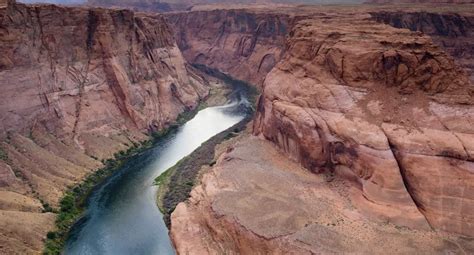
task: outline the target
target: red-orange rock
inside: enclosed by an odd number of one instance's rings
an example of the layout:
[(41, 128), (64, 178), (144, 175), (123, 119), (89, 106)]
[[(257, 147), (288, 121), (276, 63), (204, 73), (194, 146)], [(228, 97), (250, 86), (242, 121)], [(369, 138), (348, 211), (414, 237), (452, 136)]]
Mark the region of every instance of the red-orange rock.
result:
[(425, 12), (413, 11), (408, 12), (396, 11), (379, 11), (370, 13), (375, 20), (400, 28), (405, 28), (414, 31), (420, 31), (431, 36), (434, 42), (445, 50), (456, 59), (457, 63), (464, 67), (470, 75), (471, 81), (474, 81), (474, 64), (472, 60), (474, 57), (474, 15), (471, 13), (461, 13), (459, 14), (447, 13)]
[[(359, 208), (369, 214), (402, 225), (418, 228), (430, 227), (474, 236), (472, 215), (467, 208), (474, 206), (470, 192), (451, 192), (448, 187), (457, 186), (461, 190), (471, 190), (474, 186), (473, 166), (465, 144), (471, 144), (473, 130), (473, 88), (466, 75), (449, 56), (434, 45), (428, 37), (353, 18), (338, 17), (321, 20), (310, 19), (299, 22), (293, 29), (287, 46), (288, 50), (282, 60), (265, 79), (263, 95), (259, 102), (255, 133), (272, 141), (307, 168), (317, 172), (329, 168), (338, 172), (342, 166), (352, 171), (344, 171), (344, 175), (352, 174), (361, 195), (353, 199), (359, 202)], [(382, 124), (388, 119), (392, 124)]]
[[(56, 208), (65, 190), (102, 165), (100, 160), (110, 158), (116, 153), (147, 138), (147, 133), (165, 128), (175, 121), (181, 112), (195, 108), (200, 100), (208, 94), (209, 88), (204, 81), (186, 62), (176, 44), (170, 28), (162, 16), (137, 14), (126, 10), (114, 10), (58, 7), (53, 5), (41, 5), (31, 6), (16, 4), (0, 9), (0, 190), (1, 194), (0, 205), (1, 244), (0, 253), (5, 254), (21, 253), (38, 253), (42, 248), (42, 240), (54, 225), (54, 214), (41, 213), (43, 206), (40, 202)], [(42, 208), (25, 213), (22, 208), (32, 207), (14, 202), (17, 197), (35, 201)]]
[(292, 18), (284, 14), (277, 15), (265, 12), (261, 13), (252, 11), (234, 10), (215, 10), (213, 11), (201, 11), (166, 15), (167, 19), (174, 28), (177, 42), (185, 57), (190, 63), (201, 64), (226, 72), (239, 79), (260, 86), (265, 76), (280, 59), (285, 46), (285, 40)]

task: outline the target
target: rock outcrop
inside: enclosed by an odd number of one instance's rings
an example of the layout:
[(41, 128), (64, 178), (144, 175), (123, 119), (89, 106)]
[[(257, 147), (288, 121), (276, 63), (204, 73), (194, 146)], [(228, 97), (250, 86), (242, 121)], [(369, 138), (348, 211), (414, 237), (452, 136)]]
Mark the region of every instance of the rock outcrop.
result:
[[(474, 180), (473, 142), (474, 138), (474, 88), (467, 73), (453, 58), (434, 43), (430, 37), (422, 33), (396, 28), (374, 21), (368, 11), (355, 12), (344, 9), (322, 13), (310, 8), (293, 11), (286, 40), (277, 63), (264, 78), (255, 79), (258, 75), (241, 76), (240, 67), (229, 68), (214, 60), (209, 47), (196, 48), (197, 43), (190, 36), (179, 44), (191, 62), (198, 56), (208, 64), (248, 81), (262, 81), (263, 93), (259, 101), (253, 128), (254, 134), (272, 142), (286, 155), (314, 173), (324, 173), (328, 182), (342, 183), (345, 188), (342, 196), (349, 200), (345, 208), (353, 206), (361, 218), (368, 217), (373, 224), (392, 224), (410, 228), (425, 234), (438, 236), (437, 241), (419, 241), (435, 249), (434, 254), (449, 251), (436, 233), (445, 231), (472, 237), (460, 245), (466, 252), (474, 234), (473, 196)], [(320, 193), (304, 188), (295, 194), (285, 188), (281, 193), (271, 186), (280, 187), (286, 174), (276, 171), (285, 164), (265, 157), (265, 148), (259, 153), (250, 148), (257, 145), (239, 144), (240, 150), (226, 154), (195, 189), (189, 202), (179, 205), (172, 216), (171, 233), (178, 251), (184, 253), (194, 251), (217, 253), (227, 249), (237, 253), (244, 253), (250, 250), (262, 253), (347, 252), (343, 244), (347, 244), (361, 253), (366, 252), (360, 242), (353, 239), (356, 234), (342, 236), (320, 226), (312, 226), (318, 215), (334, 215), (332, 210), (322, 212), (312, 207), (317, 201), (300, 202), (308, 207), (309, 212), (292, 203), (312, 196), (319, 197)], [(369, 243), (387, 243), (380, 252), (407, 253), (394, 247), (408, 247), (411, 241), (403, 240), (391, 247), (390, 240), (378, 241), (369, 238)], [(309, 182), (290, 180), (282, 186), (296, 188)], [(258, 177), (260, 166), (275, 163), (262, 171), (262, 177)], [(236, 35), (222, 35), (229, 38), (241, 36), (235, 31)], [(267, 11), (268, 15), (278, 15), (277, 11)], [(351, 231), (338, 229), (342, 234)], [(327, 243), (312, 246), (323, 240)], [(217, 59), (225, 59), (219, 52)], [(254, 151), (247, 155), (244, 150)]]
[(474, 204), (472, 194), (465, 192), (473, 188), (474, 183), (472, 150), (474, 110), (473, 87), (460, 67), (456, 66), (452, 58), (435, 46), (429, 38), (421, 34), (399, 30), (358, 19), (349, 18), (343, 23), (344, 17), (331, 19), (302, 21), (294, 28), (288, 41), (288, 51), (283, 59), (267, 76), (264, 85), (264, 93), (259, 102), (255, 133), (272, 141), (292, 158), (300, 162), (307, 168), (316, 172), (329, 170), (353, 180), (360, 193), (352, 198), (365, 213), (402, 225), (423, 229), (433, 228), (474, 236), (474, 219), (470, 209)]
[(50, 5), (31, 6), (16, 4), (0, 9), (0, 208), (1, 241), (0, 253), (4, 254), (37, 252), (41, 250), (43, 239), (54, 223), (54, 214), (41, 212), (55, 208), (64, 191), (89, 173), (102, 165), (101, 160), (112, 157), (115, 153), (147, 138), (146, 133), (163, 129), (175, 121), (181, 112), (195, 108), (200, 100), (209, 93), (205, 81), (188, 66), (176, 44), (172, 32), (162, 16), (152, 15), (139, 15), (127, 10), (116, 11), (100, 9), (67, 8)]
[[(222, 8), (223, 7), (225, 8), (231, 5), (236, 6), (250, 6), (254, 7), (259, 6), (259, 7), (271, 5), (318, 4), (328, 4), (327, 0), (89, 0), (86, 2), (90, 5), (97, 6), (121, 8), (126, 8), (143, 11), (151, 11), (166, 12), (177, 11), (194, 10), (195, 7), (206, 6), (210, 6)], [(338, 4), (345, 3), (360, 3), (364, 0), (339, 0), (335, 1), (331, 1), (328, 3), (334, 3)]]
[(431, 36), (434, 42), (445, 50), (456, 59), (458, 63), (465, 68), (470, 75), (471, 81), (474, 81), (474, 14), (468, 14), (446, 13), (426, 12), (372, 12), (371, 15), (377, 21), (385, 23), (398, 28), (405, 28), (414, 31), (419, 31)]
[(245, 135), (217, 150), (220, 155), (215, 166), (203, 175), (201, 184), (194, 189), (188, 202), (179, 204), (172, 216), (171, 236), (174, 242), (178, 254), (371, 254), (425, 254), (470, 253), (474, 252), (473, 239), (445, 235), (430, 231), (415, 231), (389, 224), (371, 221), (366, 218), (353, 206), (353, 202), (348, 197), (350, 186), (345, 180), (337, 178), (329, 182), (326, 176), (312, 174), (295, 162), (290, 160), (270, 142), (249, 135)]
[(284, 50), (285, 40), (288, 30), (293, 22), (293, 18), (288, 15), (271, 13), (240, 10), (215, 10), (213, 11), (201, 11), (166, 15), (168, 21), (174, 29), (177, 42), (185, 57), (190, 63), (201, 64), (232, 74), (233, 77), (261, 86), (263, 80), (266, 75), (280, 59)]

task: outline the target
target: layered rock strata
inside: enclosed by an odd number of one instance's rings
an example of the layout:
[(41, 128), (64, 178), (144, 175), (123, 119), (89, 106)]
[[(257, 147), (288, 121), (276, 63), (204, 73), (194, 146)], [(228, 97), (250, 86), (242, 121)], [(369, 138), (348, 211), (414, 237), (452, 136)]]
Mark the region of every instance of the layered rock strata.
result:
[(354, 181), (353, 198), (359, 208), (367, 214), (400, 225), (421, 229), (433, 228), (474, 236), (474, 219), (472, 214), (473, 198), (469, 191), (474, 187), (474, 166), (472, 155), (474, 109), (473, 88), (463, 70), (454, 63), (453, 59), (433, 44), (430, 38), (420, 34), (397, 29), (360, 19), (338, 17), (333, 19), (312, 19), (299, 22), (290, 33), (287, 52), (281, 62), (266, 77), (263, 95), (260, 99), (254, 132), (272, 141), (292, 158), (314, 172), (332, 171)]
[(471, 81), (474, 81), (474, 15), (469, 13), (464, 14), (450, 13), (422, 12), (374, 12), (370, 14), (377, 21), (385, 23), (398, 28), (405, 28), (414, 31), (419, 31), (431, 36), (434, 42), (445, 50), (458, 61), (456, 62), (464, 67), (469, 74)]
[(348, 195), (351, 185), (345, 180), (337, 177), (329, 183), (326, 176), (312, 174), (295, 162), (290, 160), (270, 142), (249, 135), (245, 135), (217, 149), (218, 159), (216, 165), (206, 171), (202, 178), (202, 184), (194, 189), (188, 202), (179, 204), (172, 216), (171, 236), (174, 242), (178, 254), (361, 254), (425, 254), (470, 253), (474, 252), (473, 239), (444, 235), (429, 231), (415, 231), (385, 223), (378, 223), (369, 220), (357, 210)]
[[(271, 141), (283, 154), (315, 174), (324, 173), (324, 183), (321, 175), (304, 174), (307, 176), (297, 180), (288, 173), (298, 168), (272, 152), (265, 141), (256, 142), (253, 137), (231, 148), (219, 159), (218, 164), (203, 176), (201, 185), (195, 188), (189, 201), (179, 205), (172, 215), (171, 235), (179, 253), (218, 253), (229, 250), (236, 253), (343, 253), (343, 252), (370, 253), (380, 248), (380, 252), (409, 253), (414, 239), (418, 244), (413, 245), (428, 253), (471, 252), (474, 233), (474, 88), (463, 68), (455, 60), (434, 43), (430, 37), (420, 32), (398, 29), (372, 20), (368, 12), (355, 12), (345, 10), (323, 13), (304, 11), (294, 16), (279, 60), (262, 81), (263, 93), (259, 101), (252, 132), (264, 140)], [(342, 188), (335, 188), (341, 197), (331, 198), (335, 191), (311, 191), (312, 189), (323, 189), (326, 181)], [(206, 60), (206, 47), (186, 57), (200, 55)], [(188, 36), (188, 50), (200, 45)], [(445, 231), (469, 237), (451, 237), (442, 233)], [(239, 74), (238, 68), (227, 70), (230, 74)], [(373, 236), (391, 236), (376, 241)], [(337, 206), (343, 198), (349, 204)], [(256, 145), (261, 142), (266, 144), (263, 148)], [(321, 181), (312, 183), (312, 177)], [(371, 243), (382, 244), (374, 248)], [(336, 212), (343, 212), (339, 219)]]
[(166, 15), (168, 21), (175, 31), (176, 39), (179, 47), (188, 61), (195, 64), (202, 64), (230, 74), (235, 78), (246, 81), (260, 87), (266, 75), (280, 59), (285, 47), (285, 39), (289, 29), (295, 19), (289, 15), (264, 12), (240, 10), (215, 10), (213, 11), (201, 11)]
[(173, 122), (181, 112), (195, 108), (200, 100), (208, 94), (208, 88), (204, 80), (191, 69), (183, 58), (163, 17), (138, 15), (130, 11), (112, 11), (100, 9), (66, 8), (50, 5), (29, 6), (21, 4), (16, 4), (0, 9), (0, 207), (1, 244), (0, 254), (33, 253), (42, 250), (42, 240), (53, 226), (54, 213), (42, 213), (56, 207), (64, 191), (89, 173), (102, 165), (100, 160), (112, 157), (114, 153), (147, 138), (147, 133), (165, 128)]

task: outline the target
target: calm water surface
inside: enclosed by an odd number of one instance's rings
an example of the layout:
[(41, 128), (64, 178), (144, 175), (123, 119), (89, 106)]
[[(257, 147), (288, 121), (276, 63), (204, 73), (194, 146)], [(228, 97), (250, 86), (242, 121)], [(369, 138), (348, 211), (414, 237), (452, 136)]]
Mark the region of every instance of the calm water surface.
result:
[(167, 229), (162, 219), (162, 215), (156, 205), (156, 195), (157, 187), (152, 185), (155, 178), (189, 154), (210, 138), (239, 122), (245, 117), (245, 112), (240, 110), (243, 104), (248, 104), (245, 99), (238, 102), (219, 107), (212, 107), (202, 110), (191, 120), (184, 125), (175, 133), (168, 136), (152, 148), (132, 158), (93, 192), (88, 201), (88, 208), (84, 217), (73, 227), (65, 249), (65, 254), (111, 254), (115, 255), (126, 254), (171, 254), (175, 253), (169, 238)]

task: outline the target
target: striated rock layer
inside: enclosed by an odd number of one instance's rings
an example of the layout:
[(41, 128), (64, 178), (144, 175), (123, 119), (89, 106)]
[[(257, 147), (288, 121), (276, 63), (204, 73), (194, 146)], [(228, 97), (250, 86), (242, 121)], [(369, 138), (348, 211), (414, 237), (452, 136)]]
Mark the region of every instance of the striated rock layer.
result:
[(445, 50), (456, 59), (458, 63), (464, 67), (470, 75), (471, 81), (474, 81), (474, 14), (470, 13), (465, 14), (418, 12), (374, 12), (370, 14), (376, 20), (393, 26), (399, 28), (405, 28), (414, 31), (420, 31), (431, 36), (434, 42)]
[(171, 124), (181, 112), (194, 108), (209, 93), (206, 83), (186, 64), (163, 17), (138, 15), (130, 11), (112, 11), (100, 9), (66, 8), (50, 5), (29, 6), (20, 4), (12, 4), (5, 8), (0, 8), (0, 202), (0, 234), (2, 254), (39, 252), (42, 248), (42, 240), (54, 222), (54, 213), (41, 213), (48, 210), (48, 206), (56, 207), (65, 189), (81, 180), (84, 176), (102, 165), (100, 161), (146, 138), (148, 132), (161, 130)]
[(305, 20), (295, 26), (288, 41), (288, 50), (284, 58), (266, 77), (263, 95), (260, 100), (254, 132), (272, 141), (292, 158), (300, 162), (307, 168), (316, 172), (326, 170), (333, 171), (354, 181), (353, 199), (366, 214), (401, 225), (422, 229), (432, 228), (468, 235), (474, 235), (473, 196), (469, 191), (474, 187), (472, 144), (474, 140), (473, 87), (463, 70), (454, 64), (453, 59), (434, 45), (430, 38), (422, 35), (377, 24), (361, 19), (337, 17), (337, 19)]
[[(200, 56), (207, 64), (249, 81), (262, 81), (262, 91), (253, 128), (253, 134), (272, 142), (284, 154), (314, 173), (325, 173), (327, 181), (344, 186), (341, 197), (348, 199), (347, 205), (332, 209), (342, 198), (333, 198), (331, 192), (313, 191), (310, 177), (296, 180), (278, 170), (291, 171), (295, 166), (285, 166), (278, 156), (267, 156), (272, 151), (266, 147), (254, 150), (255, 144), (250, 141), (239, 144), (235, 150), (221, 157), (219, 163), (202, 178), (202, 185), (196, 187), (189, 201), (178, 206), (172, 216), (171, 235), (179, 253), (219, 253), (229, 250), (236, 253), (286, 253), (292, 251), (297, 253), (360, 252), (370, 252), (411, 253), (409, 239), (418, 240), (416, 246), (428, 253), (471, 252), (474, 233), (474, 146), (474, 88), (465, 70), (427, 35), (375, 22), (367, 11), (338, 10), (322, 13), (309, 9), (295, 10), (285, 43), (276, 64), (264, 78), (257, 75), (240, 76), (241, 66), (227, 67), (213, 61), (213, 56), (223, 60), (223, 48), (196, 47), (199, 43), (189, 36), (196, 28), (182, 29), (186, 44), (180, 43), (188, 60)], [(323, 227), (326, 222), (317, 218), (342, 212), (345, 216), (334, 221), (349, 220), (350, 224), (334, 229)], [(445, 231), (466, 236), (453, 242), (463, 251), (449, 248), (443, 241)], [(391, 234), (377, 241), (370, 236), (384, 236), (386, 231), (407, 237), (393, 241)], [(356, 236), (366, 230), (367, 218), (374, 226), (374, 233), (364, 233), (363, 241)], [(331, 206), (313, 209), (321, 201), (328, 202)], [(240, 33), (227, 35), (222, 32), (224, 38), (239, 37)], [(398, 227), (381, 230), (387, 223)], [(276, 11), (268, 11), (267, 15), (278, 15)], [(384, 243), (379, 247), (371, 247), (373, 243)], [(400, 226), (415, 230), (405, 232)], [(239, 58), (227, 56), (233, 62)], [(251, 55), (260, 53), (255, 49)]]
[(232, 74), (236, 79), (244, 80), (261, 87), (264, 78), (280, 59), (285, 48), (285, 38), (294, 19), (286, 14), (276, 14), (265, 12), (238, 10), (215, 10), (213, 11), (199, 11), (186, 13), (170, 14), (166, 15), (168, 21), (175, 31), (176, 39), (179, 47), (182, 51), (185, 58), (192, 63), (205, 65)]
[(217, 153), (224, 151), (218, 158), (216, 165), (202, 176), (202, 183), (194, 189), (188, 202), (179, 204), (172, 216), (172, 226), (170, 234), (179, 254), (365, 254), (427, 254), (470, 253), (474, 252), (473, 239), (444, 235), (431, 231), (416, 231), (398, 227), (392, 224), (378, 223), (366, 219), (347, 196), (351, 185), (346, 180), (337, 178), (330, 182), (322, 175), (315, 175), (289, 159), (270, 142), (247, 134), (230, 143), (222, 146)]

